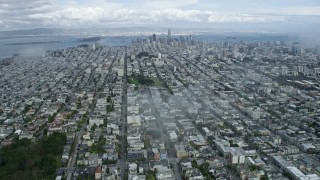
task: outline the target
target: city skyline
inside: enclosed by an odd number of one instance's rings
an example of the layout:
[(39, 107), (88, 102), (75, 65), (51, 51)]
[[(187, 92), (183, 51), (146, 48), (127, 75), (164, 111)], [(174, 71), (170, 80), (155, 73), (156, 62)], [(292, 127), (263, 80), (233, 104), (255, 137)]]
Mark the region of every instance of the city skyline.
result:
[(211, 0), (130, 0), (29, 0), (0, 0), (0, 179), (111, 180), (304, 180), (320, 180), (320, 38), (320, 0), (271, 0), (267, 2), (260, 0), (225, 1)]

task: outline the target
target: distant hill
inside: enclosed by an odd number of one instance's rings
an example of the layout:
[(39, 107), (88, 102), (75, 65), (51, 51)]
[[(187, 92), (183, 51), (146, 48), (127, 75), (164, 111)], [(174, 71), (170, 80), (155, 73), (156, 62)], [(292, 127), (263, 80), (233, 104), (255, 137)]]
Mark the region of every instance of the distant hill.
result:
[(99, 37), (91, 37), (89, 38), (84, 38), (77, 41), (80, 42), (96, 42), (102, 39)]
[(61, 33), (65, 30), (61, 29), (55, 28), (35, 28), (33, 29), (26, 29), (16, 30), (4, 31), (0, 31), (0, 36), (11, 36), (34, 35), (45, 35)]

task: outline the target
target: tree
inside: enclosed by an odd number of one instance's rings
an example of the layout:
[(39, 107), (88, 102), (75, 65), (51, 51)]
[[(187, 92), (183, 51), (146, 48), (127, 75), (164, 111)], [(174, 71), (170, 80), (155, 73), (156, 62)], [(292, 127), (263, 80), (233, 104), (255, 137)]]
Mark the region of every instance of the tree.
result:
[(32, 120), (33, 119), (29, 116), (27, 116), (24, 120), (25, 123), (31, 122)]
[(146, 180), (156, 180), (156, 172), (154, 171), (149, 171), (146, 176)]
[(67, 96), (65, 100), (65, 103), (69, 103), (70, 101), (70, 96)]
[(160, 139), (161, 137), (161, 133), (158, 131), (150, 131), (150, 130), (146, 132), (147, 135), (151, 135), (154, 139)]
[[(102, 127), (107, 127), (108, 121), (107, 116), (103, 119), (103, 123)], [(99, 125), (99, 127), (100, 127), (100, 126)]]
[(266, 175), (264, 175), (260, 177), (260, 180), (268, 180), (268, 176)]
[(294, 179), (292, 175), (291, 174), (287, 172), (283, 172), (283, 175), (291, 180)]
[(204, 176), (208, 179), (214, 179), (214, 177), (210, 174), (209, 169), (210, 164), (207, 162), (204, 163), (199, 166), (199, 170), (202, 174)]
[(107, 103), (110, 103), (111, 101), (111, 96), (108, 96), (107, 99)]
[(114, 103), (112, 102), (111, 104), (107, 105), (107, 112), (111, 112), (114, 111)]
[(191, 164), (192, 162), (192, 167), (194, 168), (198, 168), (198, 165), (196, 160), (192, 160)]
[(82, 106), (81, 101), (81, 97), (78, 97), (77, 102), (77, 109), (80, 109)]
[(15, 138), (13, 143), (10, 145), (2, 148), (0, 152), (0, 179), (55, 179), (55, 171), (60, 165), (60, 159), (63, 151), (63, 147), (66, 143), (66, 135), (58, 132), (54, 132), (53, 134), (35, 142), (31, 142), (31, 140), (27, 139), (21, 139)]
[(48, 117), (48, 122), (51, 123), (53, 122), (55, 117), (57, 114), (58, 113), (54, 113), (53, 115)]
[(92, 131), (96, 131), (95, 130), (97, 126), (95, 123), (91, 128), (90, 130)]
[(97, 154), (101, 154), (106, 152), (104, 148), (105, 142), (106, 144), (106, 139), (102, 137), (104, 136), (100, 136), (98, 142), (95, 142), (90, 148), (90, 152), (93, 153)]
[(256, 132), (254, 132), (254, 136), (256, 137), (260, 137), (262, 135), (260, 133)]
[(107, 165), (110, 164), (114, 164), (118, 162), (115, 160), (103, 160), (103, 164)]
[(30, 110), (31, 106), (32, 105), (26, 105), (22, 113), (25, 114), (26, 113)]
[(46, 127), (43, 131), (43, 134), (46, 135), (47, 135), (48, 129)]
[(254, 165), (250, 166), (249, 167), (250, 171), (261, 170), (261, 167)]

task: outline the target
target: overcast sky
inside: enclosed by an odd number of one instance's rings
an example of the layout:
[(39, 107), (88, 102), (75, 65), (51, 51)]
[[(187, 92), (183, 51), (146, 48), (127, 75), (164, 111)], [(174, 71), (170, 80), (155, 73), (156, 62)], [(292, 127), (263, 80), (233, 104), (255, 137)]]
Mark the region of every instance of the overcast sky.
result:
[(209, 27), (224, 24), (248, 24), (252, 25), (285, 24), (296, 28), (303, 26), (320, 29), (320, 0), (0, 0), (0, 30), (39, 27), (87, 27), (130, 26), (134, 25), (141, 26), (155, 26), (158, 24), (165, 24), (169, 25), (180, 24), (185, 24), (191, 27), (198, 25)]

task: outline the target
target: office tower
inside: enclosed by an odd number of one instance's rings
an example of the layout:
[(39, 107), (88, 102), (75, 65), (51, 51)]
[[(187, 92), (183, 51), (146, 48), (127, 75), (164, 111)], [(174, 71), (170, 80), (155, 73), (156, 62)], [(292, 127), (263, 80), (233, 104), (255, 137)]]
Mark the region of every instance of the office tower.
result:
[(225, 56), (226, 58), (228, 54), (227, 49), (223, 49), (222, 51), (222, 55), (223, 59)]
[(298, 47), (294, 47), (296, 46), (292, 47), (292, 53), (294, 56), (298, 55)]
[(152, 40), (155, 41), (156, 41), (156, 34), (153, 34), (152, 36)]
[(168, 29), (168, 40), (171, 41), (171, 29)]

